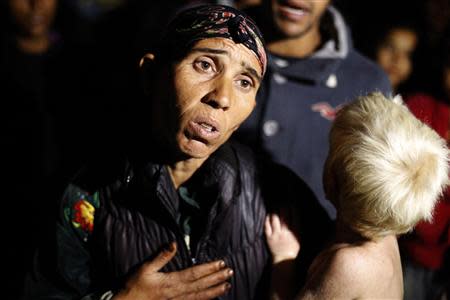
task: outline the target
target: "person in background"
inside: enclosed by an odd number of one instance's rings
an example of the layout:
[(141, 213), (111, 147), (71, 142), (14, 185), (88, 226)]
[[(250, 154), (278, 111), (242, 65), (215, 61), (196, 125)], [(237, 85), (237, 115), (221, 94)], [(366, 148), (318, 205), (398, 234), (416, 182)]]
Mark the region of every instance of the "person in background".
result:
[[(64, 124), (75, 124), (69, 117), (73, 108), (69, 104), (71, 99), (75, 98), (79, 104), (82, 98), (78, 92), (83, 89), (78, 71), (81, 66), (82, 52), (70, 41), (70, 30), (65, 25), (74, 21), (59, 0), (6, 0), (0, 2), (0, 88), (2, 92), (2, 107), (0, 111), (2, 163), (1, 189), (6, 200), (2, 208), (7, 212), (2, 218), (2, 228), (12, 228), (5, 232), (5, 269), (10, 277), (3, 293), (17, 296), (22, 290), (22, 285), (25, 268), (31, 260), (33, 249), (37, 240), (39, 229), (45, 227), (58, 192), (57, 186), (61, 177), (62, 150), (58, 132), (77, 138)], [(59, 118), (68, 121), (61, 123), (57, 122), (57, 112), (55, 107), (65, 107), (70, 109), (58, 111)], [(76, 161), (75, 154), (72, 161)], [(21, 218), (17, 216), (20, 211)]]
[[(267, 198), (264, 189), (273, 185), (263, 183), (258, 164), (248, 148), (226, 141), (253, 110), (257, 91), (266, 70), (266, 54), (261, 34), (253, 21), (244, 14), (230, 7), (215, 5), (204, 5), (185, 10), (176, 15), (165, 31), (163, 38), (154, 51), (143, 56), (141, 63), (145, 96), (135, 112), (135, 123), (130, 125), (129, 140), (119, 140), (116, 147), (104, 153), (103, 159), (81, 171), (69, 184), (60, 205), (54, 241), (41, 246), (34, 269), (28, 278), (25, 298), (51, 297), (55, 299), (209, 299), (221, 296), (222, 299), (261, 299), (267, 287), (264, 280), (268, 270), (269, 255), (263, 229), (266, 211), (282, 204), (286, 198)], [(297, 200), (306, 200), (306, 186), (291, 175), (289, 183)], [(302, 210), (302, 215), (310, 214), (311, 210)], [(308, 228), (313, 231), (315, 224)]]
[(327, 135), (337, 112), (344, 103), (362, 94), (378, 90), (387, 95), (391, 92), (389, 80), (379, 66), (364, 57), (353, 48), (350, 31), (341, 15), (331, 4), (330, 0), (318, 1), (313, 0), (297, 1), (265, 0), (262, 4), (247, 11), (260, 25), (266, 39), (269, 56), (268, 73), (258, 94), (257, 107), (236, 133), (236, 139), (251, 146), (260, 155), (290, 168), (310, 186), (331, 217), (335, 219), (335, 209), (326, 199), (321, 183), (322, 171), (326, 156), (328, 145)]
[[(293, 299), (293, 295), (286, 297), (285, 291), (295, 292), (301, 288), (295, 299), (403, 299), (402, 267), (397, 237), (413, 229), (417, 222), (432, 219), (433, 211), (438, 199), (449, 182), (448, 174), (449, 168), (448, 161), (450, 153), (444, 140), (436, 132), (414, 117), (398, 96), (393, 99), (386, 98), (380, 93), (373, 93), (357, 99), (340, 110), (330, 130), (330, 147), (323, 174), (324, 187), (327, 197), (337, 208), (336, 232), (334, 241), (316, 257), (309, 271), (306, 284), (302, 287), (297, 283), (272, 276), (272, 299)], [(278, 215), (271, 215), (266, 218), (265, 231), (273, 258), (273, 264), (290, 264), (300, 249), (299, 240)], [(282, 274), (287, 278), (294, 277), (289, 274)]]
[[(6, 14), (0, 40), (0, 75), (2, 90), (10, 97), (5, 107), (2, 120), (12, 132), (17, 129), (17, 134), (10, 134), (18, 142), (34, 141), (43, 145), (10, 147), (13, 151), (12, 156), (25, 161), (27, 156), (34, 161), (27, 164), (40, 172), (37, 177), (46, 176), (66, 168), (68, 174), (79, 167), (75, 162), (78, 156), (82, 156), (83, 149), (73, 150), (73, 145), (68, 145), (65, 137), (70, 135), (75, 138), (86, 137), (86, 131), (79, 135), (80, 123), (75, 130), (72, 125), (78, 121), (80, 110), (88, 115), (86, 104), (89, 100), (85, 91), (88, 83), (84, 79), (89, 72), (88, 68), (90, 61), (87, 54), (88, 47), (77, 34), (78, 21), (75, 15), (57, 0), (8, 0), (1, 3)], [(69, 166), (64, 157), (70, 152), (73, 166)], [(23, 153), (32, 149), (31, 154)], [(28, 138), (26, 134), (33, 134)]]
[(388, 27), (375, 42), (375, 46), (371, 47), (373, 52), (370, 55), (381, 67), (387, 74), (392, 85), (392, 89), (396, 92), (401, 92), (403, 91), (402, 87), (412, 74), (414, 66), (413, 56), (418, 45), (418, 31), (411, 25), (398, 23), (389, 25)]
[[(402, 260), (404, 271), (405, 299), (440, 299), (444, 294), (449, 295), (450, 279), (450, 250), (450, 189), (446, 189), (433, 212), (433, 219), (427, 222), (420, 222), (412, 233), (404, 236), (399, 240), (402, 252)], [(434, 93), (415, 93), (408, 96), (406, 103), (414, 115), (436, 131), (442, 138), (446, 139), (448, 146), (450, 142), (450, 39), (443, 40), (447, 45), (441, 44), (443, 56), (441, 56), (440, 89)]]

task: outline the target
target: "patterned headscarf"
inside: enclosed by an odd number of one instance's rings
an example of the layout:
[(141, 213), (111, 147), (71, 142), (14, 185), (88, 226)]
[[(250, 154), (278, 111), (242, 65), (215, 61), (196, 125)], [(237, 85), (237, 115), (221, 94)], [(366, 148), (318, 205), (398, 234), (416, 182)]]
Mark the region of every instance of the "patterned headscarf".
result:
[(162, 41), (162, 47), (161, 51), (163, 55), (169, 55), (176, 56), (176, 52), (185, 51), (192, 47), (193, 43), (203, 39), (218, 37), (230, 39), (237, 43), (241, 43), (254, 53), (260, 64), (263, 76), (266, 70), (267, 58), (264, 46), (264, 40), (259, 30), (252, 19), (242, 12), (231, 7), (220, 5), (203, 5), (193, 7), (178, 13), (170, 23)]

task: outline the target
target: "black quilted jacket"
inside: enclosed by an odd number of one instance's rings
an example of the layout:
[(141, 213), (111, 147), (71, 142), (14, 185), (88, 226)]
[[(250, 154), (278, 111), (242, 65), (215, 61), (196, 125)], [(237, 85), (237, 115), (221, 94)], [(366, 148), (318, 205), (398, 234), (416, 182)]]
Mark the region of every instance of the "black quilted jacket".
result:
[[(252, 155), (247, 149), (235, 144), (225, 144), (208, 159), (195, 175), (201, 184), (199, 191), (210, 200), (204, 228), (196, 248), (188, 251), (177, 220), (179, 199), (166, 167), (158, 164), (125, 160), (107, 164), (97, 170), (85, 172), (67, 188), (61, 208), (54, 250), (46, 249), (45, 253), (53, 253), (54, 260), (36, 268), (35, 279), (27, 283), (27, 293), (34, 299), (40, 299), (36, 295), (45, 295), (44, 299), (97, 299), (104, 291), (119, 289), (128, 275), (145, 261), (150, 259), (171, 241), (176, 241), (178, 249), (176, 256), (162, 271), (166, 272), (184, 269), (196, 263), (201, 263), (222, 259), (235, 271), (231, 281), (232, 289), (220, 299), (261, 299), (268, 293), (267, 273), (270, 269), (268, 248), (265, 243), (263, 226), (267, 210), (290, 204), (285, 200), (300, 199), (299, 214), (303, 209), (318, 225), (326, 215), (323, 211), (313, 212), (319, 207), (308, 189), (294, 176), (287, 176), (274, 169), (269, 172), (272, 179), (264, 184)], [(79, 206), (86, 200), (95, 211), (93, 228), (79, 220)], [(311, 231), (318, 232), (309, 236), (306, 232), (302, 238), (310, 246), (316, 245), (313, 237), (324, 237), (317, 225), (310, 224)], [(302, 251), (307, 254), (309, 249), (302, 244)], [(306, 257), (303, 262), (311, 260)]]

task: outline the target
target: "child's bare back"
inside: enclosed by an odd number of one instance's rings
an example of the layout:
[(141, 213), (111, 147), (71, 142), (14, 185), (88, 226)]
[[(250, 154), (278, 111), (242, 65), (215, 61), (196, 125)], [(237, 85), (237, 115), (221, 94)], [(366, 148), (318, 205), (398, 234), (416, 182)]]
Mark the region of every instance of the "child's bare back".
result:
[(395, 236), (388, 236), (376, 241), (368, 241), (357, 243), (336, 243), (317, 256), (310, 269), (308, 275), (308, 279), (304, 288), (296, 299), (328, 299), (334, 297), (349, 299), (367, 298), (390, 299), (402, 299), (403, 295), (403, 283), (400, 256), (397, 243)]

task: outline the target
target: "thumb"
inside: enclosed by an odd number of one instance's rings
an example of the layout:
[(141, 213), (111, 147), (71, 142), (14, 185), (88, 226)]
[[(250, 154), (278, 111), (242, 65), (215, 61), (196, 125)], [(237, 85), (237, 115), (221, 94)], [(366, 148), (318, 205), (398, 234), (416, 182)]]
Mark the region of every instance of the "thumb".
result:
[(176, 242), (173, 242), (169, 244), (168, 248), (163, 250), (151, 261), (146, 264), (146, 267), (147, 271), (152, 272), (157, 272), (161, 269), (175, 256), (176, 252)]

